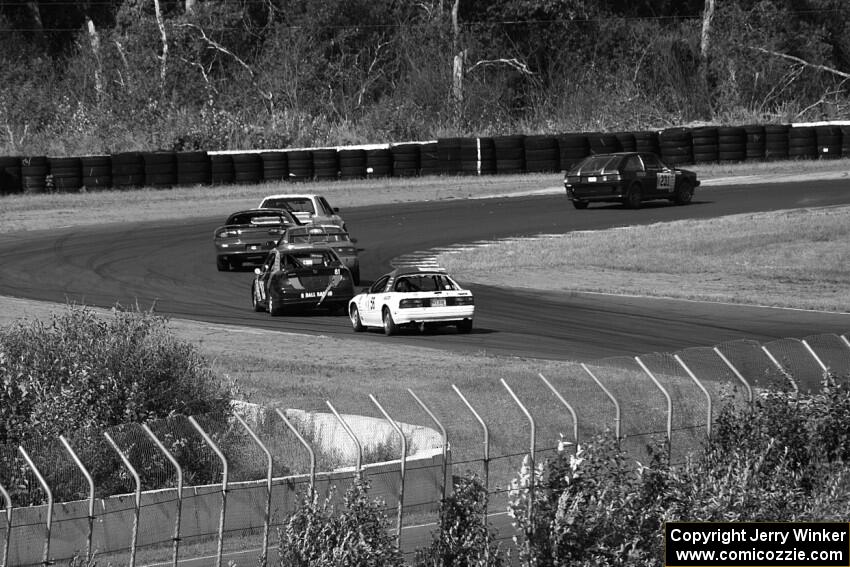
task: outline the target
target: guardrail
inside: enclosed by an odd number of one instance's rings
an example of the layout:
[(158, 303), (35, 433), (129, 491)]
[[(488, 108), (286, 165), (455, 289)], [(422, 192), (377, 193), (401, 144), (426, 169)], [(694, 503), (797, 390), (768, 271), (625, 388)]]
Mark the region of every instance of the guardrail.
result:
[(391, 177), (408, 177), (434, 175), (480, 175), (563, 171), (590, 154), (618, 151), (653, 151), (671, 166), (701, 163), (840, 158), (850, 156), (850, 126), (846, 123), (807, 123), (727, 126), (682, 127), (632, 132), (587, 132), (544, 135), (442, 138), (429, 141), (344, 147), (272, 149), (245, 151), (181, 151), (125, 152), (117, 154), (73, 157), (29, 156), (0, 156), (0, 194), (68, 192), (108, 189), (124, 190), (142, 186), (160, 187)]
[[(103, 431), (77, 432), (64, 437), (0, 447), (0, 495), (5, 513), (0, 516), (0, 565), (36, 565), (92, 555), (126, 566), (211, 554), (218, 565), (231, 547), (254, 547), (261, 558), (276, 544), (276, 533), (307, 491), (333, 496), (335, 487), (348, 485), (359, 476), (371, 480), (370, 496), (382, 499), (397, 528), (432, 520), (451, 485), (451, 476), (470, 469), (484, 479), (490, 511), (502, 508), (510, 491), (534, 489), (534, 467), (527, 485), (512, 484), (524, 462), (538, 463), (564, 442), (574, 444), (591, 435), (610, 430), (634, 457), (641, 460), (650, 439), (665, 439), (674, 463), (710, 435), (715, 413), (721, 398), (747, 404), (764, 388), (777, 386), (802, 392), (818, 390), (826, 372), (850, 379), (850, 333), (779, 339), (765, 343), (741, 340), (673, 352), (611, 358), (567, 366), (558, 376), (531, 375), (522, 385), (495, 378), (490, 386), (501, 392), (503, 403), (481, 406), (469, 387), (453, 385), (455, 396), (428, 400), (409, 389), (407, 406), (389, 411), (372, 395), (376, 417), (340, 414), (329, 401), (326, 412), (283, 411), (237, 403), (231, 415), (178, 416), (146, 424), (129, 424)], [(584, 403), (578, 408), (570, 401), (580, 396)], [(510, 435), (516, 446), (499, 442)]]

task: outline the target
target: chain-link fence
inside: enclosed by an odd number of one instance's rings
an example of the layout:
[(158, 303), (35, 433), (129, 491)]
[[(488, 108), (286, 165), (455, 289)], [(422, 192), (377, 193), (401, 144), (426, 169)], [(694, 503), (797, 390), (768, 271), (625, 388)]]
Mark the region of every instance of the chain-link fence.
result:
[[(176, 565), (179, 559), (205, 556), (218, 566), (234, 551), (249, 549), (261, 563), (278, 542), (277, 531), (309, 493), (338, 501), (357, 476), (369, 479), (370, 496), (382, 500), (404, 548), (401, 532), (406, 526), (433, 522), (455, 474), (476, 473), (487, 487), (489, 510), (504, 510), (511, 486), (525, 458), (537, 464), (557, 450), (560, 441), (576, 443), (596, 433), (612, 432), (638, 461), (645, 458), (648, 444), (664, 440), (673, 462), (679, 462), (709, 435), (720, 400), (747, 403), (764, 387), (778, 386), (802, 392), (816, 390), (827, 371), (842, 379), (850, 376), (850, 335), (827, 334), (765, 343), (743, 340), (675, 352), (611, 358), (567, 366), (558, 376), (532, 375), (521, 384), (511, 384), (497, 376), (490, 384), (453, 386), (455, 396), (430, 396), (410, 390), (390, 407), (370, 395), (374, 410), (368, 415), (341, 414), (329, 400), (326, 411), (284, 410), (235, 402), (231, 414), (176, 416), (145, 424), (127, 424), (105, 430), (77, 430), (55, 439), (35, 439), (16, 447), (0, 445), (0, 496), (4, 505), (0, 521), (0, 566), (37, 565), (93, 556), (116, 565)], [(510, 532), (494, 536), (508, 540)]]

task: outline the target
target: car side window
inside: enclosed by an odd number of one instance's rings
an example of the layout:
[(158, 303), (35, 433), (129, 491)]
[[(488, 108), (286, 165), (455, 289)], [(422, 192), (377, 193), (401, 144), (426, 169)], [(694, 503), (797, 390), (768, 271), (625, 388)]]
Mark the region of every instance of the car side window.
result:
[(369, 289), (369, 293), (378, 293), (383, 292), (387, 284), (389, 278), (389, 274), (380, 278), (375, 282), (373, 284)]
[(629, 156), (623, 166), (623, 170), (626, 172), (636, 172), (643, 171), (643, 167), (641, 162), (637, 156)]
[(325, 215), (329, 216), (334, 214), (333, 208), (330, 205), (324, 197), (319, 197), (318, 199), (322, 208), (324, 209)]
[(657, 157), (651, 154), (645, 154), (641, 156), (641, 157), (645, 166), (647, 170), (656, 170), (661, 169), (661, 165)]

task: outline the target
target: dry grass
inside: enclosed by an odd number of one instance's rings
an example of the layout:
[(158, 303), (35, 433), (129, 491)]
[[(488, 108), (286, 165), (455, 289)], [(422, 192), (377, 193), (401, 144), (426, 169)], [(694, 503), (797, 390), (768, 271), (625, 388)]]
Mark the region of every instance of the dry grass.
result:
[[(736, 215), (701, 221), (682, 221), (593, 232), (583, 232), (532, 240), (507, 240), (486, 248), (443, 254), (439, 261), (462, 280), (521, 286), (532, 288), (571, 291), (584, 291), (718, 301), (844, 312), (850, 303), (850, 206)], [(506, 257), (512, 269), (504, 270)]]

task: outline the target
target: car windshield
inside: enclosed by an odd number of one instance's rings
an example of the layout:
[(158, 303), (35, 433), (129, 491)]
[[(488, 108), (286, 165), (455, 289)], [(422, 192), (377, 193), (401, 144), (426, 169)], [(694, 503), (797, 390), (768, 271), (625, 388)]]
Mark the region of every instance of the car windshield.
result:
[(615, 172), (621, 156), (605, 155), (600, 155), (587, 158), (572, 169), (569, 174), (603, 173), (607, 170)]
[(229, 225), (273, 225), (290, 224), (287, 218), (280, 214), (270, 214), (267, 212), (251, 212), (249, 213), (238, 213), (230, 216), (226, 222)]
[(350, 240), (348, 234), (340, 229), (328, 227), (318, 228), (313, 227), (295, 230), (291, 230), (288, 236), (288, 241), (292, 243), (334, 242), (346, 242)]
[(311, 213), (315, 212), (312, 200), (306, 197), (285, 197), (281, 198), (270, 198), (263, 200), (263, 208), (281, 208), (296, 212), (306, 212)]
[(297, 269), (315, 267), (328, 267), (338, 262), (336, 258), (330, 251), (314, 250), (309, 250), (305, 251), (293, 251), (285, 254), (281, 260), (284, 269)]
[(395, 290), (401, 292), (437, 291), (454, 290), (459, 289), (454, 284), (451, 279), (444, 274), (418, 274), (414, 275), (407, 275), (399, 277), (395, 286)]

